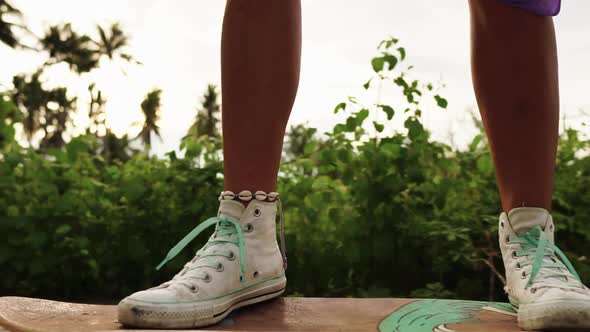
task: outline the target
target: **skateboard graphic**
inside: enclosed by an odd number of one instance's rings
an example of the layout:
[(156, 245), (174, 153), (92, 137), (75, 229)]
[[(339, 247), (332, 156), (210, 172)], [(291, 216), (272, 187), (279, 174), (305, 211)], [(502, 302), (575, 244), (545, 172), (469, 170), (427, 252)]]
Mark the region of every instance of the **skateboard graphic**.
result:
[[(382, 321), (379, 325), (379, 331), (422, 332), (420, 331), (445, 332), (472, 331), (507, 331), (512, 329), (516, 323), (516, 314), (509, 303), (499, 303), (455, 300), (441, 300), (419, 299), (399, 308)], [(489, 325), (484, 329), (482, 325)]]
[[(497, 332), (520, 331), (517, 326), (516, 315), (509, 304), (471, 301), (419, 299), (363, 299), (341, 298), (302, 298), (286, 297), (262, 303), (235, 311), (219, 324), (200, 330), (217, 331), (368, 331), (391, 332)], [(19, 297), (0, 297), (0, 326), (9, 331), (45, 332), (60, 331), (139, 331), (131, 329), (124, 329), (117, 321), (116, 305), (97, 305), (70, 303)]]

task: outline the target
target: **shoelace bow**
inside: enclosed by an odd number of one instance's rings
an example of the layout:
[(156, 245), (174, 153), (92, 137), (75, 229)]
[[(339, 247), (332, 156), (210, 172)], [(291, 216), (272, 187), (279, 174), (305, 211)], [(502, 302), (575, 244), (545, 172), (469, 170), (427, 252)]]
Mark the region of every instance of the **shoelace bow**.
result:
[[(576, 280), (581, 284), (581, 280), (578, 274), (563, 252), (555, 245), (549, 241), (544, 231), (539, 227), (534, 227), (524, 234), (517, 236), (512, 236), (508, 239), (510, 243), (516, 243), (521, 245), (522, 249), (515, 252), (517, 257), (527, 257), (526, 262), (520, 264), (521, 267), (532, 265), (532, 268), (526, 288), (530, 287), (535, 282), (535, 278), (539, 275), (548, 278), (555, 277), (569, 279), (573, 275)], [(548, 257), (553, 262), (547, 262), (544, 258)], [(554, 259), (556, 255), (560, 261)], [(540, 272), (543, 268), (543, 273)]]
[(156, 268), (158, 270), (180, 253), (184, 248), (206, 229), (214, 225), (217, 225), (214, 234), (203, 248), (197, 252), (198, 259), (193, 263), (186, 263), (187, 272), (202, 267), (209, 267), (216, 268), (218, 265), (207, 264), (209, 261), (203, 261), (202, 258), (214, 256), (224, 256), (231, 259), (232, 252), (228, 251), (218, 251), (206, 252), (206, 249), (216, 244), (227, 243), (231, 243), (237, 245), (239, 249), (239, 255), (241, 271), (241, 280), (243, 285), (245, 281), (246, 264), (245, 259), (245, 248), (243, 234), (244, 230), (238, 222), (225, 217), (214, 217), (206, 220), (197, 226), (175, 245), (169, 251), (164, 259)]
[[(239, 249), (239, 253), (242, 285), (245, 285), (246, 279), (245, 275), (246, 273), (245, 247), (243, 233), (245, 231), (240, 223), (225, 217), (220, 216), (207, 219), (197, 226), (175, 245), (169, 251), (164, 259), (156, 268), (158, 270), (175, 257), (191, 242), (203, 231), (211, 226), (216, 225), (215, 231), (213, 235), (208, 241), (206, 245), (197, 252), (197, 259), (193, 262), (185, 264), (186, 272), (203, 267), (217, 268), (219, 264), (209, 264), (207, 260), (203, 261), (202, 258), (216, 256), (222, 256), (231, 259), (233, 254), (231, 251), (218, 251), (206, 252), (206, 249), (216, 244), (227, 243), (231, 243), (237, 245)], [(284, 224), (283, 211), (281, 201), (277, 198), (279, 203), (280, 219), (280, 229), (281, 251), (285, 271), (287, 268), (287, 262), (284, 233)], [(200, 279), (206, 279), (201, 276)]]

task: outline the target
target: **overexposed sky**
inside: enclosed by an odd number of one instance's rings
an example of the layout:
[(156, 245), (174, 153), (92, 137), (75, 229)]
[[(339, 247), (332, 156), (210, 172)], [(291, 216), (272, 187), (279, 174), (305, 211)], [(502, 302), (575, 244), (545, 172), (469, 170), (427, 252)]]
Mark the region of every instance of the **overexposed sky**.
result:
[[(424, 80), (443, 81), (447, 87), (440, 92), (449, 100), (449, 110), (425, 113), (425, 121), (436, 139), (447, 140), (453, 135), (453, 142), (461, 146), (474, 134), (470, 115), (466, 110), (475, 106), (475, 99), (471, 85), (469, 62), (469, 22), (467, 0), (411, 0), (303, 0), (303, 53), (301, 81), (290, 123), (306, 122), (323, 130), (331, 129), (336, 120), (332, 113), (333, 107), (349, 95), (361, 95), (362, 85), (371, 75), (370, 59), (375, 55), (375, 47), (380, 40), (390, 35), (397, 37), (408, 52), (408, 61), (415, 66), (414, 75)], [(128, 131), (135, 135), (139, 128), (131, 129), (133, 123), (142, 120), (139, 104), (146, 93), (155, 86), (164, 89), (161, 128), (164, 141), (155, 140), (153, 150), (160, 154), (176, 148), (195, 116), (195, 109), (208, 83), (220, 84), (220, 35), (225, 2), (221, 0), (104, 0), (99, 3), (69, 0), (10, 0), (24, 13), (27, 24), (39, 36), (49, 24), (71, 22), (76, 30), (94, 35), (96, 23), (106, 24), (118, 21), (131, 37), (131, 53), (142, 62), (141, 66), (118, 63), (105, 63), (101, 70), (79, 77), (58, 66), (48, 72), (48, 85), (67, 85), (79, 97), (82, 113), (88, 100), (86, 90), (89, 82), (95, 82), (108, 98), (107, 108), (108, 122), (118, 134)], [(590, 96), (587, 91), (590, 80), (590, 22), (590, 3), (586, 0), (568, 0), (563, 3), (562, 13), (556, 19), (559, 52), (562, 113), (567, 118), (567, 125), (579, 126), (582, 121), (579, 110), (590, 110)], [(13, 74), (34, 71), (44, 60), (43, 56), (32, 52), (14, 51), (0, 44), (0, 85), (9, 86)], [(84, 113), (75, 118), (78, 123), (84, 122)]]

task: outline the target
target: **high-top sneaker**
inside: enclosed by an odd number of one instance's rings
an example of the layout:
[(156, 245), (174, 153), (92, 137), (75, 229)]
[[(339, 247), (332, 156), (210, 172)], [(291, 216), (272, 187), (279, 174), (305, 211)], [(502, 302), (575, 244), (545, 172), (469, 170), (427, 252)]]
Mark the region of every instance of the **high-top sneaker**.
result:
[(564, 254), (554, 244), (554, 225), (551, 215), (543, 208), (516, 208), (507, 213), (502, 213), (499, 222), (499, 231), (500, 245), (506, 272), (507, 285), (505, 289), (512, 304), (518, 312), (518, 322), (520, 327), (526, 330), (535, 330), (573, 328), (590, 328), (590, 290), (582, 284), (578, 275)]
[[(173, 279), (158, 286), (147, 290), (137, 292), (123, 299), (118, 306), (118, 319), (123, 325), (153, 328), (187, 328), (205, 326), (219, 322), (234, 309), (276, 297), (283, 293), (286, 286), (283, 225), (281, 210), (281, 236), (282, 254), (278, 246), (276, 236), (276, 201), (280, 202), (277, 193), (271, 193), (242, 191), (238, 194), (222, 191), (218, 216), (207, 220), (198, 226), (169, 251), (167, 256), (158, 268), (174, 257), (201, 232), (208, 227), (215, 225), (215, 230), (207, 242)], [(246, 208), (239, 200), (250, 201)]]

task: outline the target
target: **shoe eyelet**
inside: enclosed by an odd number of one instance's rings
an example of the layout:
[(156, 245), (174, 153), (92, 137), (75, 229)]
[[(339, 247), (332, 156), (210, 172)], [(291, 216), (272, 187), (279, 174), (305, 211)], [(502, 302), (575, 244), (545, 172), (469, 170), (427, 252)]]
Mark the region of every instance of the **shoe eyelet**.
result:
[(523, 271), (521, 275), (521, 279), (525, 279), (527, 275), (526, 271)]
[(191, 292), (196, 293), (198, 292), (198, 288), (195, 286), (193, 286), (190, 288)]
[(518, 257), (516, 251), (512, 251), (512, 257), (513, 259), (517, 259)]
[(228, 256), (227, 259), (231, 261), (235, 260), (235, 256), (234, 252), (230, 252), (229, 258)]
[(530, 289), (530, 292), (534, 294), (537, 292), (537, 288), (534, 287)]
[(505, 240), (506, 244), (510, 244), (510, 237), (508, 234), (505, 238)]
[(255, 208), (254, 212), (254, 216), (256, 217), (260, 217), (262, 213), (260, 208)]
[(516, 269), (518, 272), (521, 268), (521, 265), (519, 261), (516, 265)]
[(258, 277), (259, 273), (260, 272), (256, 271), (253, 273), (253, 277), (255, 278)]
[(503, 221), (501, 223), (500, 221), (500, 226), (503, 230), (505, 226)]
[(246, 226), (246, 228), (245, 232), (249, 233), (253, 231), (254, 230), (254, 226), (250, 223), (249, 222)]
[(219, 263), (217, 266), (216, 270), (219, 272), (220, 272), (224, 271), (224, 267), (222, 263)]
[(552, 224), (551, 223), (549, 228), (552, 233), (554, 229), (554, 225)]
[(205, 278), (202, 280), (207, 283), (211, 282), (212, 279), (210, 275), (208, 274), (206, 274)]

